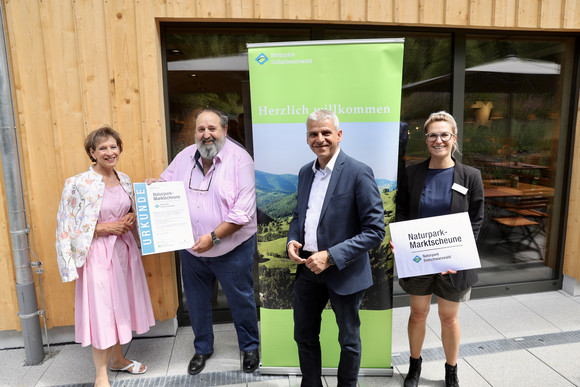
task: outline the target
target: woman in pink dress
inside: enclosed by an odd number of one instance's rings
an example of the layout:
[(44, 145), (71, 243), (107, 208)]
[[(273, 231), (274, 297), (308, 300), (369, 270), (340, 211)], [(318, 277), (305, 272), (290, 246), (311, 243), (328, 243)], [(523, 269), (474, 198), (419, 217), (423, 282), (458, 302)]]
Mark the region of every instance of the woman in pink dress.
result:
[(140, 375), (148, 369), (139, 362), (125, 359), (121, 347), (132, 339), (132, 330), (140, 334), (148, 331), (155, 321), (140, 252), (134, 235), (136, 219), (132, 186), (128, 176), (114, 169), (122, 151), (122, 142), (118, 133), (109, 127), (102, 127), (89, 134), (85, 141), (85, 150), (94, 164), (85, 172), (67, 179), (59, 207), (56, 238), (57, 258), (63, 283), (76, 280), (75, 297), (75, 340), (83, 346), (92, 345), (93, 359), (96, 370), (95, 386), (109, 386), (107, 367), (109, 363), (111, 371), (122, 371)]

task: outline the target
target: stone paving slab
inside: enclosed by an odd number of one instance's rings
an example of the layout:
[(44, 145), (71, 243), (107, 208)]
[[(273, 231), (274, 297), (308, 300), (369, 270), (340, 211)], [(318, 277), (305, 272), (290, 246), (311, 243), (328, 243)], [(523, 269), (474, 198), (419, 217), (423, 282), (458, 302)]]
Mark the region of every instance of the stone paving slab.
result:
[[(461, 306), (460, 317), (463, 336), (459, 356), (458, 366), (461, 385), (473, 387), (486, 386), (500, 387), (505, 386), (580, 386), (580, 299), (558, 291), (552, 292), (472, 300)], [(190, 327), (178, 327), (176, 336), (136, 339), (123, 347), (128, 358), (140, 361), (148, 366), (148, 373), (140, 376), (110, 373), (112, 386), (206, 386), (299, 387), (301, 376), (260, 375), (259, 370), (250, 375), (240, 371), (240, 356), (233, 324), (220, 324), (215, 326), (216, 338), (215, 351), (201, 374), (192, 377), (187, 374), (187, 365), (193, 353), (193, 334)], [(48, 386), (91, 386), (94, 377), (91, 348), (75, 344), (50, 346), (52, 353), (40, 366), (26, 366), (24, 348), (0, 350), (0, 387), (9, 386), (41, 387)], [(408, 367), (408, 348), (406, 330), (409, 308), (396, 308), (393, 312), (393, 377), (364, 376), (359, 379), (359, 387), (390, 386), (401, 386)], [(433, 305), (428, 322), (429, 326), (423, 353), (423, 371), (420, 386), (442, 386), (444, 375), (444, 356), (439, 336), (440, 329), (436, 311), (438, 306)], [(329, 376), (324, 378), (325, 386), (336, 386), (336, 378)]]

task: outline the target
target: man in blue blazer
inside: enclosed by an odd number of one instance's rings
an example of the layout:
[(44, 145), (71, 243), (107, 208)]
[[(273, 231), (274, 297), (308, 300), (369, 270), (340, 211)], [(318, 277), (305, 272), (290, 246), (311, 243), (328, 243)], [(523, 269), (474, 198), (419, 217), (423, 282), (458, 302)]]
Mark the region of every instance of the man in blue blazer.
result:
[(321, 386), (321, 351), (319, 337), (322, 311), (329, 300), (336, 317), (338, 327), (341, 352), (338, 368), (338, 386), (356, 386), (360, 366), (361, 350), (359, 309), (365, 290), (373, 284), (368, 251), (381, 243), (385, 235), (383, 203), (371, 168), (345, 154), (338, 146), (343, 138), (335, 112), (319, 109), (307, 118), (307, 142), (317, 157), (315, 161), (302, 167), (299, 173), (298, 194), (297, 203), (289, 229), (287, 249), (289, 257), (298, 264), (294, 296), (294, 337), (298, 347), (300, 366), (303, 377), (301, 386)]

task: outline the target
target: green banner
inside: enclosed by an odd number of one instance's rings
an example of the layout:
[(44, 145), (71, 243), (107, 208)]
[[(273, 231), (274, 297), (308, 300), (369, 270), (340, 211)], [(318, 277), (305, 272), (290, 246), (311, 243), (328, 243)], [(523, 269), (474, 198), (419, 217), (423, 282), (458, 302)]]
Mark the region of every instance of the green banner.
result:
[[(347, 154), (372, 167), (383, 199), (386, 226), (394, 218), (397, 170), (403, 51), (403, 39), (319, 41), (248, 45), (258, 216), (258, 252), (259, 258), (262, 373), (280, 373), (293, 372), (299, 367), (296, 343), (293, 339), (293, 290), (296, 265), (286, 256), (286, 241), (289, 224), (295, 206), (299, 168), (316, 158), (306, 143), (306, 117), (317, 109), (328, 109), (337, 113), (343, 134), (340, 146)], [(362, 348), (361, 374), (391, 374), (391, 347), (393, 256), (388, 247), (389, 235), (387, 226), (387, 236), (381, 245), (370, 252), (374, 285), (366, 291), (360, 311)], [(320, 337), (322, 348), (324, 374), (335, 374), (339, 358), (338, 330), (332, 310), (324, 310)]]
[(253, 123), (303, 123), (303, 119), (311, 112), (323, 108), (335, 111), (342, 122), (398, 122), (400, 113), (403, 43), (355, 43), (358, 41), (344, 41), (345, 44), (333, 44), (327, 41), (308, 45), (249, 47), (249, 59)]

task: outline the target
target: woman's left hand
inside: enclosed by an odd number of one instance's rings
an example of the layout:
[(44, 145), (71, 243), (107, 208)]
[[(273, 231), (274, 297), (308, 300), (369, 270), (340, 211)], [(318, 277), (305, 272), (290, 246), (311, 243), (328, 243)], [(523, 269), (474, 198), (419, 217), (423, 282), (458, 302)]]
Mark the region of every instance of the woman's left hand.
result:
[(134, 228), (136, 224), (136, 215), (133, 213), (131, 212), (127, 214), (119, 221), (125, 223), (129, 228), (130, 229)]
[(441, 275), (451, 274), (455, 274), (458, 272), (455, 270), (448, 269), (447, 271), (441, 273)]

